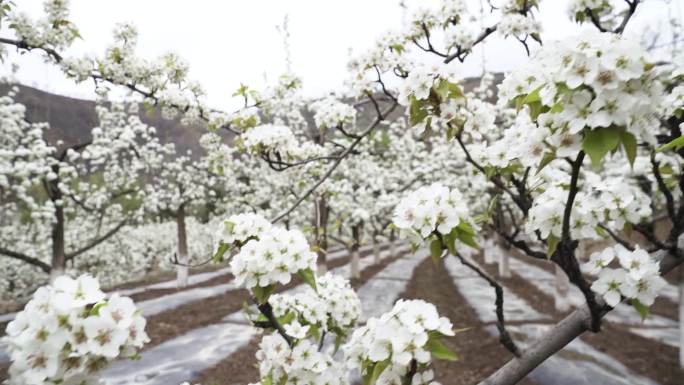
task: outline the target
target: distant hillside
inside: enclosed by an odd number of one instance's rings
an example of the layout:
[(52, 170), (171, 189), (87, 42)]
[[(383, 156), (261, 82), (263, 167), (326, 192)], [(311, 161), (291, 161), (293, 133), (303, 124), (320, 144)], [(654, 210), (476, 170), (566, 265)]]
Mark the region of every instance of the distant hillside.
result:
[[(46, 122), (50, 124), (51, 129), (46, 132), (46, 139), (53, 144), (60, 139), (67, 145), (72, 145), (89, 139), (91, 129), (99, 124), (95, 110), (95, 101), (79, 99), (54, 94), (24, 85), (18, 85), (19, 91), (15, 99), (27, 107), (27, 119), (33, 122)], [(153, 115), (148, 114), (144, 108), (140, 108), (140, 117), (143, 122), (156, 128), (161, 141), (165, 143), (173, 142), (178, 149), (184, 153), (189, 149), (196, 156), (202, 152), (199, 141), (200, 136), (206, 132), (206, 128), (199, 124), (188, 126), (181, 124), (178, 119), (170, 120), (162, 118), (160, 113), (157, 109)], [(367, 104), (360, 108), (359, 116), (357, 120), (358, 124), (363, 127), (375, 118), (375, 112), (371, 105)], [(469, 91), (479, 85), (479, 78), (469, 78), (464, 80), (463, 85), (465, 91)], [(313, 117), (311, 111), (303, 111), (306, 120), (313, 126)], [(5, 95), (11, 86), (6, 84), (0, 84), (0, 95)], [(404, 113), (402, 108), (397, 108), (390, 119), (400, 116)], [(503, 74), (495, 74), (495, 85), (503, 79)]]
[[(94, 101), (71, 98), (46, 92), (28, 86), (18, 85), (19, 91), (16, 97), (16, 101), (25, 105), (27, 109), (27, 119), (33, 122), (48, 122), (51, 128), (46, 133), (46, 139), (53, 144), (59, 139), (63, 140), (66, 145), (72, 145), (89, 139), (91, 130), (99, 124)], [(206, 132), (206, 128), (199, 125), (187, 126), (182, 124), (177, 120), (169, 120), (162, 118), (159, 110), (149, 116), (142, 107), (139, 115), (143, 122), (156, 128), (161, 141), (165, 143), (172, 142), (183, 152), (190, 150), (195, 154), (202, 152), (199, 142), (200, 136)], [(5, 95), (11, 86), (6, 84), (0, 84), (0, 95)]]

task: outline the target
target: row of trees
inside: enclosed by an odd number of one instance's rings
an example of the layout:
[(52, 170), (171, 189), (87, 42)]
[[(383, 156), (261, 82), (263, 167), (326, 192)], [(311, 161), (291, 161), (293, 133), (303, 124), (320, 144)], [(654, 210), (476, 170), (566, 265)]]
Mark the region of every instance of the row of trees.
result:
[[(111, 86), (124, 87), (144, 104), (162, 109), (168, 117), (204, 123), (211, 132), (204, 141), (206, 153), (201, 160), (175, 155), (133, 117), (115, 109), (101, 110), (101, 127), (93, 133), (93, 142), (70, 150), (47, 145), (37, 131), (34, 144), (8, 143), (3, 204), (19, 223), (48, 223), (52, 253), (31, 255), (36, 248), (19, 233), (0, 250), (5, 256), (40, 266), (43, 271), (60, 271), (65, 261), (92, 250), (131, 220), (147, 222), (146, 211), (175, 218), (178, 231), (178, 265), (187, 265), (185, 219), (195, 204), (215, 213), (257, 212), (261, 219), (217, 221), (216, 259), (231, 258), (236, 274), (253, 295), (262, 316), (254, 324), (273, 331), (261, 344), (262, 384), (295, 381), (273, 352), (308, 350), (324, 345), (318, 321), (302, 309), (290, 309), (274, 315), (270, 292), (296, 272), (315, 289), (332, 278), (317, 277), (307, 258), (281, 245), (282, 241), (305, 247), (296, 228), (306, 229), (323, 266), (330, 240), (345, 244), (356, 257), (363, 238), (394, 237), (397, 232), (429, 247), (434, 259), (456, 257), (495, 287), (499, 338), (513, 358), (483, 382), (490, 384), (513, 384), (584, 331), (600, 332), (602, 317), (624, 299), (645, 317), (664, 280), (660, 277), (681, 264), (684, 254), (681, 242), (684, 231), (684, 138), (684, 58), (656, 60), (636, 41), (622, 35), (642, 1), (570, 1), (569, 16), (579, 24), (588, 24), (558, 43), (543, 41), (536, 0), (490, 2), (491, 18), (471, 11), (464, 1), (444, 0), (435, 8), (419, 8), (398, 32), (384, 34), (370, 51), (351, 59), (348, 88), (314, 103), (301, 96), (299, 79), (288, 74), (263, 92), (241, 87), (235, 95), (244, 99), (244, 108), (230, 113), (208, 108), (200, 86), (187, 79), (187, 66), (174, 54), (150, 61), (135, 56), (135, 28), (123, 24), (115, 31), (113, 43), (100, 58), (68, 58), (63, 53), (78, 35), (64, 0), (47, 0), (45, 20), (31, 20), (6, 3), (1, 20), (15, 36), (0, 39), (0, 43), (21, 51), (36, 51), (77, 81), (93, 80), (104, 97)], [(573, 312), (539, 340), (523, 351), (506, 329), (501, 285), (468, 260), (464, 248), (476, 248), (493, 235), (532, 259), (548, 260), (583, 293), (587, 305)], [(427, 308), (421, 303), (399, 304), (389, 315), (356, 331), (335, 332), (341, 340), (349, 339), (348, 350), (369, 383), (429, 383), (429, 357), (450, 358), (438, 338), (451, 332), (440, 328), (437, 313), (424, 323), (404, 317)], [(493, 35), (509, 39), (531, 56), (527, 64), (507, 75), (494, 95), (491, 76), (483, 76), (479, 86), (467, 91), (458, 66)], [(59, 243), (66, 223), (84, 220), (92, 211), (104, 230), (75, 248)], [(386, 323), (400, 333), (415, 330), (416, 343), (396, 346), (374, 326)], [(611, 246), (592, 256), (586, 269), (580, 269), (579, 243), (605, 241)], [(35, 127), (18, 112), (8, 126), (23, 132)], [(325, 376), (307, 361), (296, 375)], [(222, 143), (221, 135), (234, 136), (239, 155)], [(663, 217), (670, 224), (666, 235), (654, 230)], [(253, 260), (255, 254), (270, 262), (275, 251), (282, 266)], [(41, 184), (48, 198), (41, 199), (31, 188)], [(94, 169), (106, 183), (91, 182)], [(7, 111), (22, 110), (7, 99)], [(389, 358), (384, 352), (389, 342), (395, 350)], [(337, 379), (339, 365), (328, 363)], [(640, 239), (626, 237), (629, 232), (639, 233)], [(181, 268), (181, 283), (188, 274)], [(332, 363), (333, 355), (320, 358)]]

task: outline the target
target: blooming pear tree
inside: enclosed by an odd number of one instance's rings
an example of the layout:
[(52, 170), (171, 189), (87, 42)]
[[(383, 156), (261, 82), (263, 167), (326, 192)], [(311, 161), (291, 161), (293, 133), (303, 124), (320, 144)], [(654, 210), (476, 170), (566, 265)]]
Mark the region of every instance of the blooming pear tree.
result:
[[(0, 250), (2, 256), (27, 263), (54, 277), (64, 271), (66, 264), (111, 237), (137, 215), (137, 194), (141, 191), (138, 178), (154, 166), (154, 156), (159, 146), (154, 129), (141, 123), (137, 116), (129, 115), (123, 106), (101, 107), (97, 109), (100, 125), (91, 131), (92, 138), (76, 144), (50, 143), (44, 139), (44, 131), (49, 127), (45, 124), (27, 122), (25, 116), (25, 107), (13, 101), (14, 90), (2, 98), (3, 121), (1, 186), (3, 194), (2, 205), (17, 220), (12, 224), (20, 231), (7, 233)], [(17, 251), (11, 247), (17, 240), (14, 236), (32, 239), (43, 237), (52, 241), (47, 248), (42, 241), (36, 246)], [(74, 232), (75, 237), (66, 235), (77, 222), (81, 226), (92, 226), (93, 231), (88, 233)]]
[[(441, 341), (455, 333), (450, 320), (439, 316), (434, 306), (419, 300), (399, 300), (390, 311), (358, 328), (360, 301), (345, 278), (318, 272), (318, 260), (326, 254), (329, 221), (338, 219), (342, 236), (349, 236), (357, 252), (363, 231), (376, 235), (391, 226), (420, 246), (426, 246), (437, 264), (444, 258), (457, 258), (495, 289), (498, 338), (514, 357), (483, 382), (487, 384), (514, 384), (585, 331), (600, 332), (602, 317), (624, 300), (645, 318), (664, 283), (662, 275), (682, 264), (684, 223), (684, 137), (684, 56), (669, 62), (653, 61), (646, 49), (623, 34), (642, 1), (571, 1), (568, 15), (582, 26), (561, 41), (543, 41), (537, 0), (491, 1), (491, 15), (480, 21), (461, 0), (443, 0), (434, 8), (418, 8), (399, 32), (385, 33), (370, 50), (353, 57), (345, 92), (313, 102), (299, 94), (299, 79), (289, 74), (261, 93), (242, 86), (235, 94), (244, 99), (244, 108), (229, 114), (206, 107), (200, 86), (187, 79), (187, 66), (174, 54), (150, 62), (135, 56), (136, 29), (124, 24), (116, 29), (113, 42), (99, 58), (67, 58), (61, 54), (79, 34), (68, 18), (67, 1), (46, 1), (46, 18), (34, 21), (5, 5), (0, 20), (15, 36), (1, 39), (2, 47), (39, 52), (77, 81), (94, 80), (103, 96), (114, 86), (126, 87), (135, 98), (174, 117), (203, 122), (215, 133), (236, 134), (236, 146), (262, 163), (240, 174), (240, 189), (251, 197), (228, 208), (225, 220), (218, 220), (214, 260), (229, 260), (237, 284), (248, 290), (253, 304), (247, 315), (253, 325), (266, 331), (257, 351), (260, 384), (349, 383), (348, 369), (358, 369), (365, 384), (434, 384), (431, 360), (457, 358)], [(76, 188), (86, 181), (70, 174), (103, 166), (104, 176), (122, 176), (124, 170), (145, 170), (145, 143), (154, 143), (148, 130), (120, 111), (101, 111), (108, 129), (93, 132), (93, 144), (65, 151), (42, 142), (40, 128), (23, 120), (23, 109), (5, 97), (2, 112), (7, 137), (0, 177), (2, 198), (13, 195), (6, 207), (16, 216), (29, 206), (32, 220), (54, 218), (67, 201), (81, 217), (94, 209), (109, 208), (113, 197), (98, 186)], [(538, 340), (521, 349), (506, 328), (503, 287), (468, 256), (493, 233), (528, 257), (553, 262), (583, 294), (586, 304), (572, 312)], [(495, 91), (488, 75), (475, 90), (467, 90), (459, 67), (492, 35), (511, 41), (530, 56), (526, 64), (508, 73)], [(64, 351), (42, 340), (31, 347), (47, 354), (26, 359), (17, 347), (20, 365), (12, 372), (15, 378), (53, 379)], [(177, 210), (181, 195), (167, 185), (154, 201)], [(578, 244), (599, 241), (609, 243), (585, 262), (578, 254)], [(210, 169), (233, 157), (220, 145), (206, 155)], [(109, 358), (126, 340), (112, 327), (118, 345), (86, 353)], [(87, 314), (77, 311), (78, 322), (97, 323), (109, 303)], [(138, 187), (132, 180), (109, 178), (106, 183), (121, 189)], [(661, 213), (671, 225), (666, 235), (655, 232), (656, 220)], [(27, 192), (42, 182), (49, 199), (42, 201)], [(22, 251), (3, 253), (21, 261), (40, 261)], [(169, 171), (190, 167), (187, 158), (168, 162)], [(300, 229), (313, 222), (315, 249)], [(314, 204), (316, 216), (312, 222), (302, 204)], [(25, 367), (41, 356), (38, 372)], [(194, 190), (205, 183), (186, 178)], [(406, 125), (394, 114), (404, 108)], [(118, 205), (116, 219), (130, 212)], [(294, 281), (301, 285), (286, 293), (284, 289)]]

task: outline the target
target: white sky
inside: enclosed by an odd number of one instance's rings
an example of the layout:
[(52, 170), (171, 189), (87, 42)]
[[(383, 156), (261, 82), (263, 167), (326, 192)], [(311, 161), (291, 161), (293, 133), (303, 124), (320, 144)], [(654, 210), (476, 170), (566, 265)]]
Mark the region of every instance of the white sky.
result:
[[(289, 19), (292, 70), (303, 78), (305, 94), (315, 96), (340, 86), (345, 78), (350, 49), (359, 52), (372, 45), (377, 36), (386, 30), (400, 28), (403, 13), (398, 0), (180, 0), (71, 0), (72, 18), (83, 36), (67, 53), (74, 55), (86, 53), (99, 56), (111, 40), (111, 31), (117, 22), (132, 21), (139, 30), (138, 54), (150, 59), (169, 51), (175, 52), (189, 62), (191, 70), (190, 77), (199, 81), (207, 91), (210, 104), (216, 107), (227, 107), (232, 92), (242, 83), (258, 87), (264, 84), (265, 79), (273, 80), (285, 70), (283, 39), (275, 27), (282, 24), (285, 14)], [(92, 82), (77, 85), (66, 79), (52, 66), (44, 64), (37, 54), (13, 55), (0, 68), (1, 73), (9, 73), (11, 63), (18, 63), (20, 69), (16, 76), (21, 82), (52, 92), (83, 98), (93, 98)], [(644, 26), (664, 25), (672, 12), (684, 21), (684, 0), (648, 0), (639, 9), (630, 28), (633, 33), (643, 31)], [(577, 29), (566, 16), (567, 0), (543, 0), (538, 15), (543, 24), (543, 38), (547, 40), (566, 36)], [(486, 53), (489, 70), (509, 70), (525, 60), (524, 51), (515, 40), (505, 42), (498, 38), (487, 40)], [(42, 11), (42, 0), (18, 0), (16, 5), (33, 17), (39, 17)], [(480, 72), (479, 55), (477, 51), (463, 67), (464, 75), (474, 75)], [(408, 5), (436, 3), (431, 0), (407, 0)], [(472, 10), (479, 10), (479, 0), (470, 0)], [(8, 31), (1, 31), (0, 36), (5, 36)]]

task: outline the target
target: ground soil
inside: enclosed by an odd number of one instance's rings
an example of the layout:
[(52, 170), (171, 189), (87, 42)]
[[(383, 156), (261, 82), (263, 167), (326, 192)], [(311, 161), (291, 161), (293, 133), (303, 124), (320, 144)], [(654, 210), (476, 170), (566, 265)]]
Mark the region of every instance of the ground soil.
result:
[(136, 302), (138, 302), (171, 294), (190, 289), (213, 286), (230, 282), (233, 278), (232, 273), (226, 273), (213, 278), (209, 280), (192, 285), (189, 285), (184, 288), (177, 288), (151, 289), (128, 296)]
[[(470, 328), (466, 331), (444, 341), (450, 348), (460, 356), (460, 360), (455, 362), (435, 360), (433, 363), (436, 379), (443, 384), (456, 385), (470, 385), (478, 383), (489, 375), (513, 357), (498, 341), (498, 339), (490, 334), (479, 320), (477, 315), (457, 289), (443, 264), (436, 264), (429, 258), (419, 265), (401, 298), (416, 299), (421, 299), (435, 304), (440, 315), (448, 317), (452, 322), (455, 329)], [(535, 383), (525, 378), (520, 384), (528, 385)]]

